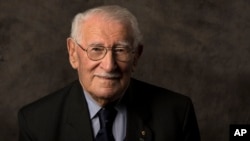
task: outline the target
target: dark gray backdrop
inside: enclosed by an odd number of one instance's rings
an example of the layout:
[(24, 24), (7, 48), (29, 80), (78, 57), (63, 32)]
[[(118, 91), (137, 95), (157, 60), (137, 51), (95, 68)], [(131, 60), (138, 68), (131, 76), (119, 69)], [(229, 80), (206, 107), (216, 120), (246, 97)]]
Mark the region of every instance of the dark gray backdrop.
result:
[(138, 18), (144, 37), (145, 49), (134, 77), (169, 89), (191, 97), (195, 107), (203, 141), (224, 141), (228, 140), (229, 134), (229, 124), (233, 123), (242, 124), (250, 123), (249, 89), (250, 79), (250, 63), (249, 59), (250, 51), (250, 0), (244, 0), (129, 0), (26, 0), (19, 1), (11, 0), (5, 1), (0, 0), (0, 141), (12, 141), (17, 140), (18, 133), (17, 118), (17, 112), (20, 107), (50, 93), (76, 79), (76, 73), (71, 68), (68, 62), (66, 46), (66, 39), (69, 34), (71, 21), (74, 15), (78, 12), (97, 5), (110, 4), (118, 4), (126, 7), (132, 11)]

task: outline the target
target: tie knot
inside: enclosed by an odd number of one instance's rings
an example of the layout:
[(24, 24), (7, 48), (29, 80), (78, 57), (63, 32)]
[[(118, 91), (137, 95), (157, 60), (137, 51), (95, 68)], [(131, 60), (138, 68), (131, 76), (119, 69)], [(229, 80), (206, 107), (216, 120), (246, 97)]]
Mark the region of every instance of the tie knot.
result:
[(104, 107), (106, 108), (102, 108), (98, 113), (98, 115), (100, 119), (101, 128), (104, 127), (111, 127), (112, 129), (113, 122), (116, 116), (117, 112), (113, 107)]

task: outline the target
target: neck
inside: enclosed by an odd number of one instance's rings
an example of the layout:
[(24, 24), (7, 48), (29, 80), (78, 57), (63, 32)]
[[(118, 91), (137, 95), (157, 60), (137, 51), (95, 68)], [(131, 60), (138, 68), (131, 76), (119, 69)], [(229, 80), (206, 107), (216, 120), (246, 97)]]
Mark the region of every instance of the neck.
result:
[(102, 107), (113, 106), (117, 104), (121, 98), (121, 96), (112, 98), (100, 98), (94, 97), (91, 95), (92, 98), (97, 102), (100, 107)]

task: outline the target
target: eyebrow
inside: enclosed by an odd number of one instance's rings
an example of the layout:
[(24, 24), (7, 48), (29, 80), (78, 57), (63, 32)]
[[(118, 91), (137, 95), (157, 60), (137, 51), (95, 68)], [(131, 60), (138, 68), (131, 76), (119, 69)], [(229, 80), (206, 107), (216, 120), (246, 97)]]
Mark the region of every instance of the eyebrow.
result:
[(89, 45), (87, 46), (92, 47), (103, 46), (104, 48), (104, 44), (103, 43), (95, 42), (93, 43), (92, 43)]
[(130, 43), (127, 41), (117, 41), (119, 42), (115, 43), (116, 47), (117, 45), (126, 46), (124, 47), (130, 46)]
[[(127, 47), (131, 45), (130, 44), (128, 41), (119, 41), (113, 44), (115, 45), (112, 46), (118, 46), (118, 45)], [(95, 43), (91, 43), (91, 44), (87, 46), (91, 47), (95, 47), (100, 46), (105, 47), (103, 43), (97, 42), (93, 42)]]

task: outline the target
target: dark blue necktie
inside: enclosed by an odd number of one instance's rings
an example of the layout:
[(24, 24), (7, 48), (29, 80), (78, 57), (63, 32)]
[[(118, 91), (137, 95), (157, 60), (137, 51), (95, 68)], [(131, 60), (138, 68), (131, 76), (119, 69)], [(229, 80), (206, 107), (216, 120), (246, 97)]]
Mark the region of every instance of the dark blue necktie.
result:
[(105, 107), (107, 108), (102, 108), (98, 113), (98, 115), (100, 123), (100, 129), (97, 134), (95, 141), (115, 141), (114, 137), (112, 133), (112, 130), (113, 122), (116, 116), (117, 112), (113, 107)]

